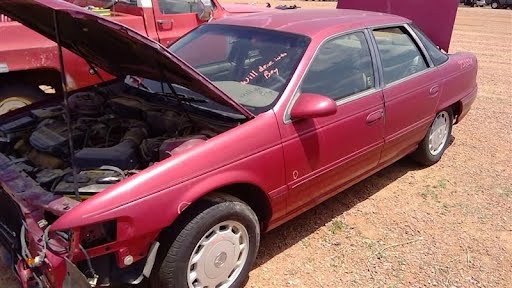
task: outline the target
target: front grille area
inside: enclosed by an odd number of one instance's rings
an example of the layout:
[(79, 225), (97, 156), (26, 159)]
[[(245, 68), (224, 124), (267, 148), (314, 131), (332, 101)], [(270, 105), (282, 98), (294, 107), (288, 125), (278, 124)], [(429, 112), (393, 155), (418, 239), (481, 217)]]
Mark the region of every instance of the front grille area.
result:
[(0, 188), (0, 243), (8, 250), (16, 253), (20, 253), (20, 244), (19, 233), (21, 230), (23, 217), (18, 205), (4, 190)]

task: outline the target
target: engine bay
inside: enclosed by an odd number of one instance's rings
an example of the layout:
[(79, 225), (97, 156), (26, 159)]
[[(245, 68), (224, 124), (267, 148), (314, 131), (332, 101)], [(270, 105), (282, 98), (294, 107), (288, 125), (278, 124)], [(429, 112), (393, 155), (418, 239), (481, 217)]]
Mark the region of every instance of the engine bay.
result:
[[(177, 106), (166, 105), (157, 97), (149, 98), (109, 89), (99, 89), (93, 92), (76, 92), (67, 99), (69, 110), (69, 122), (64, 104), (59, 103), (30, 110), (13, 121), (0, 125), (0, 151), (12, 161), (8, 164), (25, 173), (33, 179), (44, 189), (55, 194), (64, 195), (73, 195), (77, 184), (81, 198), (86, 198), (153, 164), (206, 141), (210, 138), (229, 129), (230, 125), (192, 114)], [(73, 167), (77, 168), (77, 173), (73, 174)]]

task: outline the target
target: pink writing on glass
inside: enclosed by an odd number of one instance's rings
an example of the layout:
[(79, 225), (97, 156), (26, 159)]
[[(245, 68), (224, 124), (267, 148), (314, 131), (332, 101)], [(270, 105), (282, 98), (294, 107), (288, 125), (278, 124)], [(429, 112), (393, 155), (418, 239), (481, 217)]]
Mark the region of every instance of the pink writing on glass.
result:
[(258, 77), (261, 72), (265, 78), (265, 79), (269, 79), (272, 75), (279, 75), (279, 73), (278, 68), (273, 68), (272, 66), (274, 65), (284, 57), (287, 56), (287, 52), (282, 52), (271, 60), (270, 60), (264, 64), (263, 64), (258, 67), (258, 71), (255, 71), (254, 69), (250, 71), (247, 75), (240, 83), (245, 84), (247, 84), (257, 77)]

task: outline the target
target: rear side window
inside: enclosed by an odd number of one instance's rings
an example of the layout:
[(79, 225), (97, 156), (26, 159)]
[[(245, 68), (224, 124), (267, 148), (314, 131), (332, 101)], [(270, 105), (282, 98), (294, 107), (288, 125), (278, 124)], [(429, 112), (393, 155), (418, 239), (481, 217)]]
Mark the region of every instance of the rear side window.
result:
[(397, 81), (427, 69), (427, 65), (424, 57), (421, 53), (418, 47), (412, 38), (408, 33), (404, 26), (373, 30), (373, 33), (377, 44), (381, 59), (383, 70), (384, 83), (387, 84)]
[(329, 40), (320, 47), (311, 65), (306, 74), (301, 86), (301, 93), (312, 93), (327, 96), (336, 101), (369, 89), (374, 88), (374, 77), (372, 60), (369, 47), (363, 32), (357, 32), (351, 34), (345, 35)]
[(438, 49), (438, 47), (434, 45), (432, 41), (417, 27), (415, 25), (411, 25), (411, 27), (414, 31), (417, 36), (422, 43), (430, 57), (435, 66), (437, 66), (447, 61), (449, 57), (444, 53)]

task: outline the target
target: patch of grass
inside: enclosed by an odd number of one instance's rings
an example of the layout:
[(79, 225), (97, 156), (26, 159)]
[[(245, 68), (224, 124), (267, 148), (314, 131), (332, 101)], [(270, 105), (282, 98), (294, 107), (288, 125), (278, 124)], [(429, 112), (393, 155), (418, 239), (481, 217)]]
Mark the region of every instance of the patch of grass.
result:
[(501, 197), (506, 198), (510, 198), (508, 199), (512, 198), (512, 187), (505, 187), (507, 188), (499, 189), (498, 188), (498, 193)]
[(443, 179), (438, 180), (436, 184), (431, 186), (432, 185), (429, 185), (425, 186), (425, 190), (421, 192), (420, 193), (421, 197), (426, 200), (430, 199), (429, 198), (437, 201), (438, 199), (438, 191), (446, 189), (448, 181), (448, 180), (443, 178)]
[(382, 251), (380, 251), (375, 254), (375, 258), (379, 259), (380, 260), (386, 260), (386, 256), (384, 252)]
[(302, 243), (303, 247), (309, 248), (311, 246), (309, 240), (306, 238), (305, 238), (301, 240), (301, 245)]
[(450, 205), (446, 203), (442, 203), (441, 208), (442, 209), (440, 213), (442, 214), (440, 215), (444, 215), (446, 216), (450, 211), (451, 207)]
[(329, 228), (329, 230), (331, 233), (332, 234), (336, 234), (344, 230), (348, 227), (343, 221), (337, 218), (333, 220)]
[(449, 182), (445, 179), (442, 179), (438, 180), (438, 182), (436, 186), (433, 187), (436, 188), (445, 189), (447, 185), (447, 182)]
[(373, 248), (377, 246), (377, 242), (373, 240), (369, 239), (363, 239), (363, 243), (367, 246), (368, 249), (373, 251)]
[(435, 192), (435, 188), (433, 189), (432, 187), (428, 186), (427, 186), (424, 188), (426, 189), (419, 193), (424, 200), (428, 200), (430, 198), (436, 200), (438, 199), (438, 195), (436, 191)]

